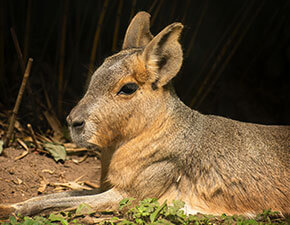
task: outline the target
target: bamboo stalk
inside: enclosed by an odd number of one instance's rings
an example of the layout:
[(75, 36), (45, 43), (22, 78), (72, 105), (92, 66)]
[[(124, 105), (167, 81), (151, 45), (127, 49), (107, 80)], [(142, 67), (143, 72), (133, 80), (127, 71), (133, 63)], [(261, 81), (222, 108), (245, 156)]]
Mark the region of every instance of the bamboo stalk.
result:
[(205, 64), (203, 66), (200, 73), (199, 72), (199, 77), (201, 77), (208, 64), (210, 60), (218, 50), (219, 46), (228, 35), (229, 30), (236, 24), (237, 24), (233, 29), (233, 30), (230, 36), (227, 40), (212, 66), (209, 71), (205, 77), (196, 94), (191, 101), (189, 105), (191, 107), (193, 107), (196, 103), (204, 91), (204, 90), (215, 70), (220, 62), (224, 57), (224, 56), (228, 49), (238, 32), (242, 23), (243, 23), (247, 16), (249, 11), (253, 5), (253, 1), (250, 2), (252, 2), (251, 6), (247, 7), (248, 5), (249, 4), (245, 3), (245, 10), (243, 6), (240, 12), (244, 12), (241, 16), (239, 12), (222, 37), (219, 42), (217, 46), (212, 52), (210, 56), (207, 60)]
[(197, 35), (199, 31), (201, 25), (205, 17), (206, 12), (208, 7), (208, 0), (206, 0), (205, 4), (204, 2), (204, 6), (203, 8), (200, 16), (196, 27), (194, 31), (190, 42), (186, 52), (185, 57), (186, 58), (188, 57), (191, 51), (194, 46)]
[(171, 2), (174, 3), (172, 5), (169, 16), (170, 20), (170, 21), (175, 20), (174, 13), (175, 15), (175, 11), (177, 7), (176, 8), (177, 0), (175, 0)]
[[(47, 49), (50, 41), (51, 41), (54, 31), (54, 30), (57, 25), (58, 21), (58, 17), (54, 17), (53, 21), (51, 18), (50, 25), (51, 25), (50, 27), (46, 29), (46, 38), (42, 46), (42, 49), (40, 54), (39, 61), (43, 61), (43, 59), (47, 54)], [(60, 13), (58, 11), (61, 9), (58, 9), (54, 12), (56, 15)]]
[(12, 37), (16, 50), (18, 58), (18, 59), (20, 66), (22, 74), (24, 74), (25, 70), (25, 64), (23, 60), (23, 57), (19, 44), (15, 31), (13, 27), (11, 27), (10, 30)]
[(135, 13), (136, 4), (136, 0), (132, 0), (132, 5), (130, 15), (130, 21), (132, 19)]
[(65, 54), (66, 36), (67, 19), (68, 9), (68, 0), (65, 0), (64, 5), (64, 11), (61, 36), (60, 56), (59, 68), (58, 85), (58, 97), (57, 102), (58, 116), (61, 116), (62, 114), (62, 108), (63, 90), (63, 78), (64, 68)]
[[(237, 22), (241, 15), (244, 10), (244, 9), (248, 4), (248, 2), (246, 2), (244, 6), (245, 7), (242, 7), (236, 15), (234, 19), (233, 19), (231, 23), (227, 28), (225, 32), (224, 32), (222, 36), (219, 40), (215, 47), (211, 52), (206, 58), (206, 60), (203, 64), (201, 69), (196, 77), (198, 78), (202, 77), (205, 70), (207, 68), (210, 61), (216, 54), (216, 53), (228, 35), (228, 34), (233, 27)], [(192, 84), (188, 89), (186, 96), (188, 96), (191, 94), (193, 87), (194, 89), (194, 84)]]
[(154, 24), (155, 20), (156, 20), (157, 16), (158, 15), (162, 5), (164, 1), (165, 0), (160, 0), (158, 5), (155, 11), (154, 12), (151, 22), (151, 24)]
[[(186, 1), (185, 10), (185, 11), (181, 21), (182, 21), (182, 22), (184, 25), (188, 14), (188, 9), (190, 9), (190, 2), (192, 1), (188, 0)], [(207, 0), (206, 5), (208, 2)]]
[[(64, 94), (67, 87), (70, 80), (71, 80), (71, 76), (73, 76), (73, 71), (75, 67), (75, 65), (79, 64), (80, 58), (80, 53), (79, 55), (80, 50), (80, 46), (84, 46), (85, 45), (82, 39), (81, 36), (88, 33), (82, 31), (87, 28), (85, 26), (86, 19), (89, 15), (88, 11), (91, 7), (91, 5), (87, 3), (85, 9), (84, 7), (83, 15), (78, 11), (77, 17), (79, 17), (76, 27), (75, 38), (73, 49), (72, 53), (70, 53), (70, 57), (66, 67), (67, 69), (67, 75), (65, 81), (63, 92)], [(78, 1), (75, 3), (78, 4), (75, 6), (78, 10), (84, 2)]]
[[(273, 14), (273, 15), (267, 24), (268, 24), (267, 28), (263, 36), (267, 39), (274, 33), (278, 33), (277, 32), (287, 19), (287, 13), (286, 15), (285, 13), (283, 17), (280, 16), (283, 15), (283, 11), (285, 9), (287, 9), (288, 2), (286, 2), (281, 8), (276, 10)], [(267, 43), (264, 39), (265, 44), (259, 49), (256, 52), (255, 50), (255, 55), (252, 57), (250, 62), (248, 63), (246, 68), (241, 76), (240, 81), (243, 81), (247, 75), (249, 71), (255, 62), (263, 53), (263, 55), (267, 55), (270, 54), (265, 51), (268, 47), (269, 49), (269, 45), (266, 44)], [(276, 49), (280, 49), (284, 43), (282, 42), (280, 42), (276, 47)], [(275, 19), (278, 22), (276, 23), (275, 24)]]
[(26, 15), (26, 22), (25, 29), (24, 40), (23, 57), (24, 62), (26, 62), (28, 54), (29, 44), (30, 32), (30, 28), (31, 22), (30, 24), (31, 18), (31, 6), (32, 0), (28, 0), (28, 3)]
[(103, 6), (103, 8), (100, 15), (97, 26), (94, 38), (93, 45), (90, 58), (90, 61), (88, 75), (90, 75), (93, 71), (94, 65), (96, 58), (96, 51), (99, 40), (99, 38), (103, 22), (106, 11), (108, 6), (109, 0), (105, 0)]
[(3, 82), (4, 78), (5, 70), (5, 43), (4, 26), (4, 1), (0, 1), (0, 78), (1, 88), (4, 88)]
[(240, 45), (240, 44), (244, 38), (255, 19), (258, 15), (262, 8), (265, 2), (264, 0), (263, 3), (259, 5), (259, 6), (255, 13), (250, 20), (245, 29), (243, 29), (243, 31), (241, 35), (239, 35), (239, 37), (234, 46), (227, 57), (222, 65), (211, 83), (207, 89), (206, 88), (203, 94), (197, 103), (197, 107), (200, 105), (207, 96), (210, 91), (215, 84), (218, 79), (223, 72), (226, 67)]
[(123, 0), (119, 0), (119, 3), (118, 8), (116, 21), (115, 26), (113, 38), (112, 49), (113, 53), (116, 50), (118, 37), (120, 22), (122, 8), (123, 4)]
[(30, 74), (30, 72), (33, 60), (32, 58), (29, 58), (25, 71), (23, 78), (18, 94), (14, 108), (12, 114), (9, 125), (6, 137), (4, 144), (6, 147), (9, 145), (10, 139), (13, 131), (16, 118), (19, 108), (22, 98), (23, 94), (25, 89), (26, 83)]
[(151, 5), (149, 10), (147, 11), (151, 14), (158, 1), (159, 0), (155, 0), (152, 5)]

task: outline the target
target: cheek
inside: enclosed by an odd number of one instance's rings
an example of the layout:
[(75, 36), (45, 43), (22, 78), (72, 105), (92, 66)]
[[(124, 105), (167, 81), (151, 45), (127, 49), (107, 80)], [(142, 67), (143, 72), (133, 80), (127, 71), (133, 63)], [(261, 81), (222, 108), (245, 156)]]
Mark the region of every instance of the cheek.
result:
[(89, 142), (99, 146), (100, 147), (105, 147), (110, 145), (115, 141), (124, 141), (138, 135), (138, 133), (142, 132), (146, 126), (150, 125), (150, 122), (155, 119), (151, 117), (156, 117), (156, 108), (159, 104), (157, 100), (154, 98), (142, 95), (139, 95), (132, 99), (113, 100), (108, 101), (101, 105), (99, 103), (98, 107), (91, 111), (91, 114), (89, 120), (89, 124), (91, 124), (88, 128), (92, 134), (92, 136)]
[(89, 142), (95, 144), (101, 148), (109, 146), (113, 142), (120, 136), (120, 130), (122, 126), (122, 121), (124, 121), (121, 116), (125, 114), (124, 110), (119, 106), (113, 102), (108, 102), (104, 105), (99, 105), (99, 107), (94, 109), (88, 119), (88, 132), (93, 133), (89, 141)]
[(135, 111), (133, 116), (129, 117), (127, 120), (124, 124), (121, 130), (122, 136), (125, 137), (130, 138), (139, 134), (145, 127), (147, 123), (147, 120), (143, 113)]
[(126, 114), (123, 118), (124, 123), (122, 125), (122, 135), (129, 138), (133, 136), (135, 136), (142, 132), (148, 125), (152, 120), (151, 116), (153, 115), (154, 105), (147, 97), (147, 99), (143, 96), (139, 96), (144, 98), (141, 99), (136, 99), (133, 105), (125, 107), (128, 109)]

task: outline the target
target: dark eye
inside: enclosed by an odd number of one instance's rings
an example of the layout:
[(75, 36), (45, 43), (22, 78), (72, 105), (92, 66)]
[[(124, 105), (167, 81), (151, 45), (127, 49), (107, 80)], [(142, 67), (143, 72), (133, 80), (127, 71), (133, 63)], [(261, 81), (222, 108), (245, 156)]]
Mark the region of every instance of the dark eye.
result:
[(117, 95), (121, 94), (126, 95), (130, 95), (134, 93), (139, 87), (136, 83), (129, 83), (125, 84), (118, 92)]

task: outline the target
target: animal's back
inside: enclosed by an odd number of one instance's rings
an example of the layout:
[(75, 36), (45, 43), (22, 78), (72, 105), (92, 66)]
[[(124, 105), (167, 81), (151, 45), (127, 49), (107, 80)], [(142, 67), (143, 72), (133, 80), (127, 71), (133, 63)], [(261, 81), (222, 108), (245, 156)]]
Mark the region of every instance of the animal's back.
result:
[(190, 150), (190, 155), (191, 161), (187, 161), (187, 174), (193, 183), (192, 190), (195, 199), (197, 195), (210, 206), (212, 203), (212, 208), (217, 208), (229, 213), (243, 212), (249, 215), (260, 210), (271, 208), (275, 210), (286, 212), (286, 214), (290, 214), (290, 170), (289, 166), (290, 154), (290, 126), (271, 126), (240, 122), (217, 116), (200, 115), (195, 121), (198, 125), (200, 133), (198, 143), (191, 143), (195, 147)]

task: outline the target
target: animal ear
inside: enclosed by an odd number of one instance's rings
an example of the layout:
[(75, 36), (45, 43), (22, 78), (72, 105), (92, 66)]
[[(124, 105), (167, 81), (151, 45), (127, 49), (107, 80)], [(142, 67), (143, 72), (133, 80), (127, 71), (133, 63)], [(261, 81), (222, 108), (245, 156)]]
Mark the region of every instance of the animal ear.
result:
[(151, 41), (145, 48), (142, 54), (142, 58), (144, 62), (146, 70), (149, 72), (149, 81), (152, 82), (152, 89), (164, 86), (166, 84), (177, 74), (181, 67), (183, 58), (183, 54), (181, 46), (178, 40), (182, 30), (184, 26), (180, 23), (173, 23), (162, 30), (158, 35), (154, 37)]
[(142, 11), (138, 13), (137, 13), (133, 19), (132, 20), (126, 32), (122, 48), (123, 49), (131, 48), (136, 47), (142, 47), (146, 45), (151, 41), (153, 37), (150, 31), (150, 14), (146, 12)]

